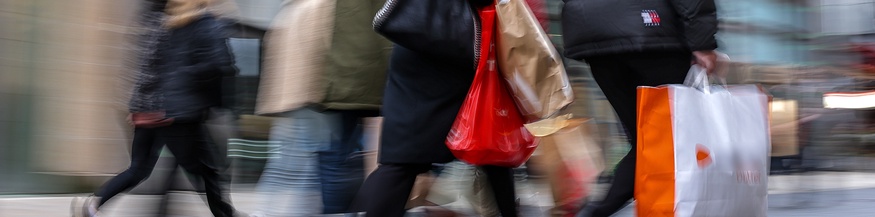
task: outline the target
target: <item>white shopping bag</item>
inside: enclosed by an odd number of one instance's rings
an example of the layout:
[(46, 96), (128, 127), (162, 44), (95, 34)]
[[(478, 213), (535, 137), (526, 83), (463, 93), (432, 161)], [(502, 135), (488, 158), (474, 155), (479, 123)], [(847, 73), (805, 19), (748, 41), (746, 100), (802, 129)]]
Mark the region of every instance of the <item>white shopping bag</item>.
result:
[(767, 202), (768, 165), (770, 144), (768, 112), (769, 98), (757, 85), (711, 86), (703, 69), (694, 65), (687, 78), (687, 85), (668, 85), (657, 87), (638, 87), (638, 140), (635, 196), (638, 216), (719, 217), (751, 217), (766, 216)]

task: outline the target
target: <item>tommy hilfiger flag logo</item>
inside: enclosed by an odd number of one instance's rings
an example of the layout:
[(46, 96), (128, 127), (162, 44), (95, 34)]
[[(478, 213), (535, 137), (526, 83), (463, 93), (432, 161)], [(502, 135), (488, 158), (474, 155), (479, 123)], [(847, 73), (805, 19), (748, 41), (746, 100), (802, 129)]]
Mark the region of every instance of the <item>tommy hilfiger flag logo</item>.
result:
[(642, 10), (641, 15), (643, 19), (645, 26), (659, 26), (660, 24), (660, 18), (658, 14), (655, 10)]

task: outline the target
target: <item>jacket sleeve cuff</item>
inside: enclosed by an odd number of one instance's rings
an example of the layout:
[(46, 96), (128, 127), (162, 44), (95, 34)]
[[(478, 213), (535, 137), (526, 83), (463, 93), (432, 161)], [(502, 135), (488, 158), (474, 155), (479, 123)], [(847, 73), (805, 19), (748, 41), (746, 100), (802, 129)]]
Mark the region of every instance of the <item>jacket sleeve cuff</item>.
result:
[(709, 42), (711, 43), (696, 45), (691, 45), (690, 48), (691, 51), (703, 51), (714, 50), (718, 48), (718, 46), (716, 42)]

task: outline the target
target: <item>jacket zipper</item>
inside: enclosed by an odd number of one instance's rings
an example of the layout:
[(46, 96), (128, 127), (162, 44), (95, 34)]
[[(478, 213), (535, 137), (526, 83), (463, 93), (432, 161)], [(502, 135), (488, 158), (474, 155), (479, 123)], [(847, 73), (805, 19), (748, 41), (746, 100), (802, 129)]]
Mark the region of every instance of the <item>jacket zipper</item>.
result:
[(379, 10), (375, 17), (373, 21), (373, 28), (376, 30), (380, 28), (385, 22), (389, 14), (393, 11), (397, 4), (398, 0), (387, 0), (383, 7)]
[(471, 11), (474, 24), (474, 31), (475, 29), (474, 36), (474, 68), (476, 72), (480, 60), (481, 54), (481, 50), (480, 52), (481, 46), (482, 35), (481, 24), (479, 14), (475, 8), (473, 7), (469, 7)]

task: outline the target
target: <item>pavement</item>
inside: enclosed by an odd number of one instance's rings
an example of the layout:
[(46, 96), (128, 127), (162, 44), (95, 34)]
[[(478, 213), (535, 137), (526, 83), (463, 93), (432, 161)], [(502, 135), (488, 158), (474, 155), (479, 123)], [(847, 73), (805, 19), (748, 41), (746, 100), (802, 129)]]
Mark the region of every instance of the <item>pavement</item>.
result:
[[(774, 217), (811, 217), (820, 216), (851, 217), (875, 216), (875, 173), (843, 172), (821, 172), (805, 175), (780, 175), (770, 176), (768, 215)], [(74, 197), (83, 195), (0, 195), (0, 217), (52, 217), (70, 216), (70, 207)], [(121, 196), (106, 205), (102, 211), (103, 217), (125, 217), (154, 216), (159, 196), (127, 194)], [(521, 216), (543, 217), (551, 205), (549, 192), (544, 185), (536, 182), (522, 182), (519, 186), (518, 196), (521, 200)], [(211, 216), (201, 196), (190, 192), (174, 192), (171, 198), (170, 215), (176, 217), (190, 217)], [(240, 210), (246, 212), (254, 210), (258, 204), (258, 195), (251, 191), (251, 188), (236, 188), (231, 195), (234, 205)], [(445, 206), (463, 213), (472, 213), (471, 208), (462, 201)], [(614, 215), (618, 217), (634, 217), (634, 203)], [(606, 190), (607, 185), (598, 185), (593, 197), (597, 198)], [(414, 209), (409, 216), (423, 216)], [(280, 203), (288, 203), (292, 201), (284, 201)]]

